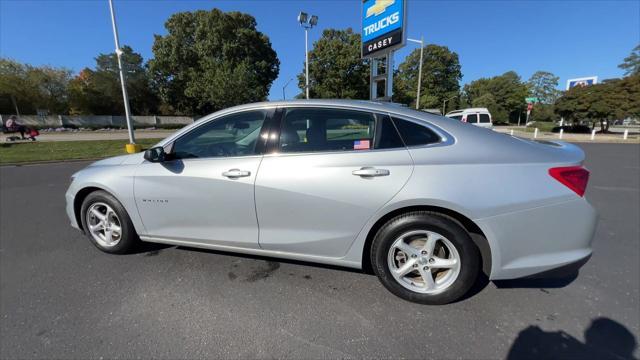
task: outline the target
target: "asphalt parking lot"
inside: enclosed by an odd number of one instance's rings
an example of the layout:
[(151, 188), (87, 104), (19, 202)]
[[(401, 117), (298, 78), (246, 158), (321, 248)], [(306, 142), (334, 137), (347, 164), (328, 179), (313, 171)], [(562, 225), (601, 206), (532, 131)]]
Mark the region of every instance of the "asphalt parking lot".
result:
[[(406, 302), (387, 292), (373, 275), (345, 269), (174, 247), (153, 247), (134, 255), (117, 256), (100, 253), (80, 233), (70, 228), (64, 210), (64, 194), (71, 174), (87, 163), (69, 163), (0, 168), (0, 358), (435, 358), (536, 358), (577, 356), (581, 358), (637, 358), (640, 329), (640, 145), (605, 144), (584, 144), (588, 167), (592, 172), (587, 197), (600, 213), (593, 256), (574, 281), (516, 281), (486, 284), (465, 300), (445, 306), (424, 306)], [(531, 232), (539, 224), (531, 223)]]

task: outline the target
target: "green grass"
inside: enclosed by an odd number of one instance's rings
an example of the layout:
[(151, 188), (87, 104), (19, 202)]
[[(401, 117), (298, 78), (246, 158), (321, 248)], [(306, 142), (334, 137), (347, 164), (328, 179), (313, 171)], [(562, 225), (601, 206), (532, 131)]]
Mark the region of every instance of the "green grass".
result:
[(521, 129), (520, 130), (528, 132), (534, 132), (534, 129), (537, 128), (539, 132), (551, 132), (554, 127), (559, 126), (551, 122), (537, 122), (525, 128)]
[[(129, 142), (126, 140), (99, 140), (95, 141), (33, 142), (7, 143), (0, 144), (0, 164), (19, 163), (81, 159), (94, 159), (126, 154), (125, 149), (125, 145)], [(141, 145), (143, 149), (150, 147), (162, 139), (140, 139), (136, 142)]]

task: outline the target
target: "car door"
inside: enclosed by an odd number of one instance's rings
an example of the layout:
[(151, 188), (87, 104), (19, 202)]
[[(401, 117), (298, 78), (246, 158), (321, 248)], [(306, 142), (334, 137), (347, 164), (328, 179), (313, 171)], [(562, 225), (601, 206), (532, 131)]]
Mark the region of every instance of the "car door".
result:
[(238, 112), (212, 120), (182, 135), (166, 147), (168, 151), (168, 160), (160, 163), (145, 162), (141, 164), (135, 175), (134, 188), (135, 200), (146, 231), (145, 236), (220, 245), (228, 245), (258, 248), (258, 230), (254, 200), (254, 183), (264, 148), (263, 126), (274, 111), (262, 109)]
[(380, 116), (367, 112), (335, 108), (292, 107), (282, 109), (280, 133), (275, 152), (264, 156), (256, 181), (256, 206), (260, 228), (260, 247), (264, 249), (328, 257), (340, 257), (345, 254), (368, 219), (402, 188), (410, 177), (413, 166), (412, 159), (388, 116)]

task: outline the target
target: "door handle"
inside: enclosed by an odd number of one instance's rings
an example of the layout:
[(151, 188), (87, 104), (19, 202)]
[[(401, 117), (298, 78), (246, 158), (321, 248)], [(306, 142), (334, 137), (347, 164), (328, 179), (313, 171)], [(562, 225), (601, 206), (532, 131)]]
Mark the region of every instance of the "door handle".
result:
[(246, 177), (251, 175), (251, 171), (243, 171), (239, 169), (231, 169), (221, 174), (225, 177), (231, 178), (233, 179), (241, 177)]
[(362, 167), (361, 169), (352, 171), (352, 174), (356, 176), (367, 177), (388, 176), (390, 173), (390, 171), (386, 169), (379, 169), (371, 167)]

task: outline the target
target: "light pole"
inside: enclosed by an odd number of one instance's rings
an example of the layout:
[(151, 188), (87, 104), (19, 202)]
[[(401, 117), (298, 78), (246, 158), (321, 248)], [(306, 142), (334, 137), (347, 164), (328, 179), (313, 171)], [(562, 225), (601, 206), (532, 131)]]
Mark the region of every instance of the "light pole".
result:
[(122, 89), (126, 120), (129, 138), (129, 144), (126, 145), (126, 151), (129, 153), (139, 152), (141, 149), (139, 145), (135, 144), (135, 140), (131, 118), (128, 96), (126, 88), (125, 76), (122, 65), (121, 56), (123, 53), (119, 45), (119, 40), (114, 9), (112, 0), (109, 0), (109, 4), (111, 16), (113, 33), (114, 34), (115, 50), (116, 53)]
[(283, 87), (282, 89), (283, 93), (283, 100), (286, 100), (285, 90), (286, 88), (293, 79), (292, 77)]
[(314, 15), (309, 17), (307, 13), (301, 11), (298, 16), (298, 21), (305, 31), (305, 79), (306, 99), (309, 99), (309, 71), (308, 48), (308, 30), (312, 28), (313, 26), (317, 25), (318, 17)]
[(417, 89), (416, 110), (420, 109), (419, 108), (420, 97), (421, 87), (422, 69), (423, 63), (424, 39), (422, 35), (420, 40), (412, 39), (407, 39), (408, 41), (421, 44), (420, 45), (420, 56), (418, 80)]
[(443, 117), (445, 115), (446, 107), (446, 102), (455, 98), (457, 95), (444, 100), (443, 103), (443, 109), (442, 113)]

